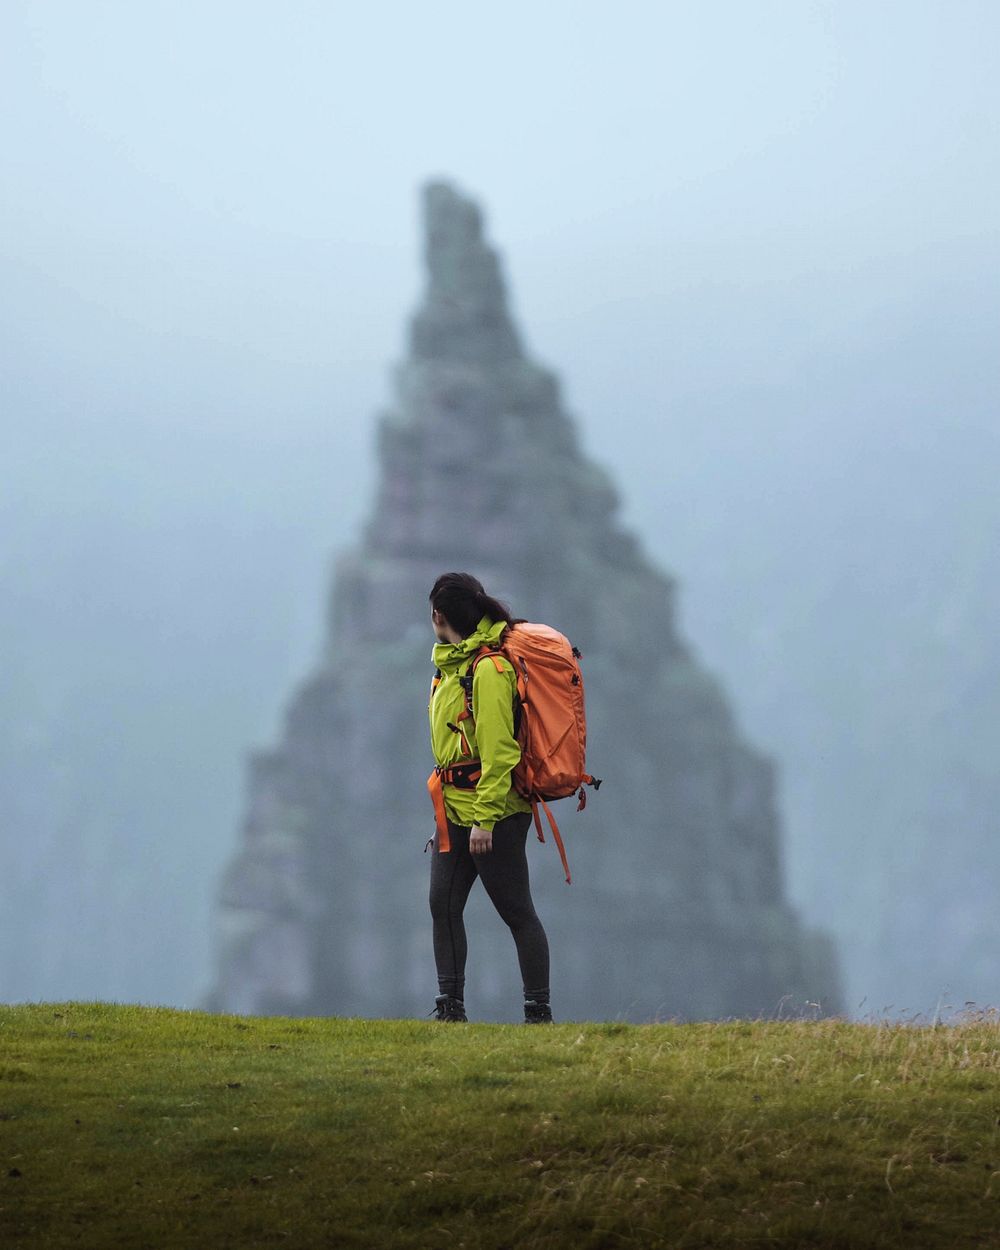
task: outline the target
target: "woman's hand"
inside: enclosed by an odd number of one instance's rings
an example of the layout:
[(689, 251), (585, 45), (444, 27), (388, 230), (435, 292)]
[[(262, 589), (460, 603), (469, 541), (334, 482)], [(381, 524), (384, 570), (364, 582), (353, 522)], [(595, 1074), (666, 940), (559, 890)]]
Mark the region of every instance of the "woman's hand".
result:
[(483, 829), (474, 825), (470, 831), (470, 853), (481, 853), (490, 851), (492, 848), (492, 831)]

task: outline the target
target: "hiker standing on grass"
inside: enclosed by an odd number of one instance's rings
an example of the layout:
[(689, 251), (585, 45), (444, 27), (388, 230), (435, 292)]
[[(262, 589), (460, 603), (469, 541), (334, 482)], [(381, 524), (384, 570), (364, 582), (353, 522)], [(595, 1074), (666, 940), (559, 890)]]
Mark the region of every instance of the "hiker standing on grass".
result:
[[(482, 645), (496, 646), (508, 625), (519, 623), (505, 604), (487, 595), (480, 581), (468, 573), (451, 572), (438, 577), (430, 594), (432, 623), (437, 641), (431, 653), (436, 670), (428, 706), (432, 749), (437, 767), (431, 777), (439, 827), (427, 845), (433, 844), (429, 896), (439, 993), (435, 1000), (437, 1020), (465, 1022), (464, 987), (467, 944), (463, 913), (474, 880), (479, 876), (495, 908), (513, 935), (523, 983), (525, 1023), (552, 1022), (549, 1000), (549, 949), (546, 935), (531, 898), (526, 848), (532, 806), (514, 790), (510, 775), (522, 756), (514, 725), (516, 682), (513, 666), (503, 655), (488, 656), (468, 675), (474, 655)], [(463, 679), (471, 685), (472, 715), (467, 714)]]

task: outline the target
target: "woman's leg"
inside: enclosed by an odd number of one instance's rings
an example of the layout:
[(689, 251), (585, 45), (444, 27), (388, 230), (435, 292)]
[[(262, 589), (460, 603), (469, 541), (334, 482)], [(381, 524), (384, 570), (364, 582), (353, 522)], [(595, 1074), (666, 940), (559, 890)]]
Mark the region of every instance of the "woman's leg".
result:
[(438, 834), (434, 836), (429, 895), (433, 932), (433, 946), (437, 972), (439, 992), (464, 1000), (464, 989), (467, 943), (463, 912), (470, 891), (477, 874), (475, 864), (469, 850), (470, 827), (457, 825), (448, 820), (451, 850), (443, 854), (438, 851)]
[(514, 813), (494, 825), (491, 850), (470, 856), (496, 909), (511, 931), (516, 945), (525, 999), (549, 1003), (549, 950), (546, 933), (536, 913), (530, 891), (526, 845), (527, 833), (532, 821), (531, 813)]

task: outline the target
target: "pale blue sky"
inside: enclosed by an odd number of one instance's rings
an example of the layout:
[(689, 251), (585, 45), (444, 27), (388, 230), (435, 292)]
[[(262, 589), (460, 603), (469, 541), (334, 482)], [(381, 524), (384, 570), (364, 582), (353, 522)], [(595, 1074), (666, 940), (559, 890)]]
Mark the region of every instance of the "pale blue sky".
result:
[[(0, 96), (6, 176), (0, 212), (0, 315), (9, 384), (44, 431), (46, 455), (70, 458), (58, 489), (68, 499), (94, 445), (193, 429), (199, 438), (332, 437), (364, 499), (372, 469), (368, 426), (374, 408), (388, 399), (388, 367), (402, 349), (405, 319), (421, 288), (417, 187), (429, 176), (449, 176), (482, 202), (529, 346), (558, 371), (592, 448), (627, 480), (626, 514), (650, 527), (656, 483), (646, 483), (648, 439), (668, 438), (680, 459), (707, 407), (723, 447), (783, 436), (772, 394), (831, 357), (853, 362), (883, 332), (952, 299), (988, 309), (998, 272), (998, 7), (992, 3), (897, 2), (513, 3), (500, 7), (450, 3), (33, 3), (8, 0), (0, 17)], [(35, 495), (35, 471), (9, 462)], [(636, 439), (606, 438), (625, 418)], [(155, 506), (156, 478), (139, 491), (145, 506)]]
[[(570, 386), (605, 403), (609, 359), (579, 339), (625, 324), (642, 352), (656, 342), (676, 305), (731, 307), (742, 321), (701, 325), (702, 336), (725, 335), (728, 366), (767, 382), (777, 369), (772, 334), (745, 322), (747, 289), (773, 304), (776, 288), (788, 287), (783, 352), (807, 351), (817, 335), (846, 333), (838, 283), (854, 288), (852, 312), (870, 316), (978, 259), (997, 263), (997, 53), (1000, 11), (994, 3), (816, 3), (811, 0), (680, 3), (343, 4), (333, 3), (7, 3), (3, 8), (0, 86), (6, 171), (0, 242), (10, 279), (97, 321), (244, 359), (251, 396), (272, 363), (284, 386), (290, 371), (335, 368), (348, 396), (376, 398), (377, 379), (419, 285), (415, 188), (426, 177), (444, 174), (481, 198), (506, 260), (529, 340), (569, 369)], [(27, 324), (21, 346), (31, 354), (52, 350), (46, 334)], [(650, 369), (634, 398), (656, 398), (664, 378)], [(683, 352), (711, 357), (712, 347), (696, 339)]]

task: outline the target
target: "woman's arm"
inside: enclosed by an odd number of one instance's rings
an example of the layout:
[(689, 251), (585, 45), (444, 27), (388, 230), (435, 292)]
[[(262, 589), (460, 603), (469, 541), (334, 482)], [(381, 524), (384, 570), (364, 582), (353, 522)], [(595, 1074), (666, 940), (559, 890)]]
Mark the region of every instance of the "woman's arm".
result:
[(477, 787), (473, 815), (473, 824), (490, 832), (501, 817), (511, 785), (510, 774), (521, 758), (521, 748), (513, 733), (513, 703), (516, 690), (514, 671), (506, 659), (502, 671), (498, 671), (491, 660), (484, 660), (476, 665), (473, 682), (472, 706), (475, 731), (482, 771)]

